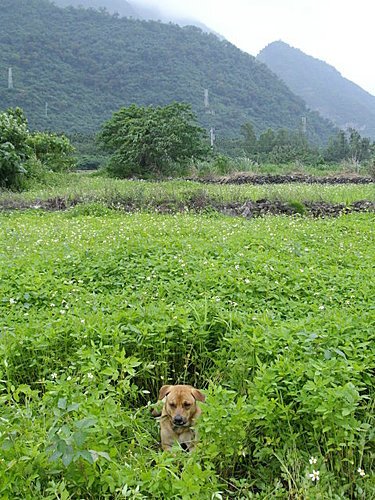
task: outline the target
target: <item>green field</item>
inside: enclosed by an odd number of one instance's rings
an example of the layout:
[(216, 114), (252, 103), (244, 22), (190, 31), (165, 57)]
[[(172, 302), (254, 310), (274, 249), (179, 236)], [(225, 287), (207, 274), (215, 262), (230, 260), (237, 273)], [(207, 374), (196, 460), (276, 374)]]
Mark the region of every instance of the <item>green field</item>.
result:
[[(374, 462), (374, 424), (375, 310), (374, 306), (375, 214), (352, 214), (333, 219), (313, 219), (301, 217), (269, 217), (247, 220), (219, 215), (124, 213), (103, 208), (94, 212), (75, 207), (65, 212), (47, 213), (40, 210), (0, 212), (0, 498), (8, 499), (221, 498), (293, 498), (310, 499), (373, 498), (375, 493)], [(208, 395), (199, 424), (200, 443), (193, 454), (160, 452), (158, 445), (158, 423), (150, 416), (150, 407), (156, 400), (159, 387), (167, 382), (195, 384)], [(370, 186), (354, 187), (321, 188), (319, 196), (371, 198)], [(208, 188), (221, 196), (261, 196), (262, 187)], [(141, 183), (126, 183), (142, 197)], [(175, 184), (174, 189), (196, 189), (191, 185)], [(112, 182), (106, 193), (125, 185)], [(159, 185), (149, 183), (146, 190), (161, 190)], [(308, 476), (319, 470), (319, 482)], [(93, 201), (86, 188), (86, 199)]]

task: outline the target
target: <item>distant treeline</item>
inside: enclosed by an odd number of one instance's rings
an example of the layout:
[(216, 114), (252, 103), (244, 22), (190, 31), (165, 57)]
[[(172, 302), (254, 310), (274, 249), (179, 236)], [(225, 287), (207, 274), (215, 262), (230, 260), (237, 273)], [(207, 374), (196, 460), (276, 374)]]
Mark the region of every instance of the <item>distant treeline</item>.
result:
[(248, 121), (241, 128), (241, 136), (232, 140), (217, 141), (218, 150), (233, 157), (244, 156), (260, 163), (288, 163), (296, 161), (312, 165), (323, 163), (336, 163), (346, 160), (359, 164), (372, 159), (375, 154), (375, 143), (368, 138), (362, 136), (354, 129), (350, 129), (346, 132), (341, 130), (330, 137), (326, 146), (319, 147), (308, 141), (306, 134), (302, 131), (296, 132), (285, 129), (274, 130), (270, 128), (258, 135), (256, 134), (254, 126)]

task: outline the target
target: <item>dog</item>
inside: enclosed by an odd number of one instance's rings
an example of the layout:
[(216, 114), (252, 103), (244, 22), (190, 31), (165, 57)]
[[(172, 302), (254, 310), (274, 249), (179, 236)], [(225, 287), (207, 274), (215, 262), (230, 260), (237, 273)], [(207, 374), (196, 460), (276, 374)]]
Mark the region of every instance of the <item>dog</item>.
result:
[(190, 451), (194, 448), (196, 440), (196, 433), (193, 427), (197, 419), (202, 412), (196, 402), (198, 401), (205, 402), (205, 397), (201, 391), (189, 385), (163, 385), (159, 392), (159, 400), (163, 400), (164, 404), (161, 413), (153, 412), (154, 416), (160, 416), (160, 433), (162, 450), (169, 451), (176, 442), (180, 444), (181, 448), (185, 450)]

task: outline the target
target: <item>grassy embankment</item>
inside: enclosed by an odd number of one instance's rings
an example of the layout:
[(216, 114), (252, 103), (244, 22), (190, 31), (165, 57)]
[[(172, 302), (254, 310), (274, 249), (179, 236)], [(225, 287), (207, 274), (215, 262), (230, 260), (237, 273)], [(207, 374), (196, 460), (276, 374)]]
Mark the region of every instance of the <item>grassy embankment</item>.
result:
[(108, 207), (119, 208), (129, 206), (139, 209), (152, 209), (163, 204), (172, 209), (199, 203), (207, 207), (251, 200), (267, 199), (273, 201), (299, 202), (320, 201), (330, 203), (342, 203), (349, 204), (359, 200), (375, 200), (375, 184), (357, 185), (352, 184), (336, 185), (305, 184), (297, 183), (285, 184), (251, 185), (247, 184), (239, 185), (202, 184), (197, 182), (178, 181), (152, 182), (141, 181), (119, 180), (85, 174), (67, 174), (60, 176), (55, 175), (51, 180), (51, 185), (35, 188), (22, 193), (0, 192), (0, 206), (35, 205), (42, 201), (57, 199), (62, 199), (67, 207), (76, 203), (101, 203)]

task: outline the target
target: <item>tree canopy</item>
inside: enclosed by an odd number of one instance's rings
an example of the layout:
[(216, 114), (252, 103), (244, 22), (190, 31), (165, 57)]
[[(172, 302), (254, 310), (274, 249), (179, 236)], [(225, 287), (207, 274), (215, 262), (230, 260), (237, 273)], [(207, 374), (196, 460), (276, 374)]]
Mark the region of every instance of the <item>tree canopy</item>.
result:
[(74, 149), (66, 137), (44, 132), (29, 133), (27, 120), (23, 112), (19, 107), (0, 113), (0, 188), (21, 189), (25, 184), (26, 180), (36, 176), (40, 177), (48, 171), (67, 171), (74, 165), (74, 159), (71, 154)]
[(113, 114), (112, 118), (105, 123), (99, 136), (99, 141), (111, 155), (108, 166), (109, 172), (118, 177), (157, 175), (162, 175), (182, 167), (193, 159), (205, 158), (209, 150), (207, 143), (204, 139), (204, 130), (197, 125), (195, 116), (192, 111), (190, 105), (182, 103), (174, 103), (164, 106), (154, 106), (143, 107), (132, 105), (121, 109)]

